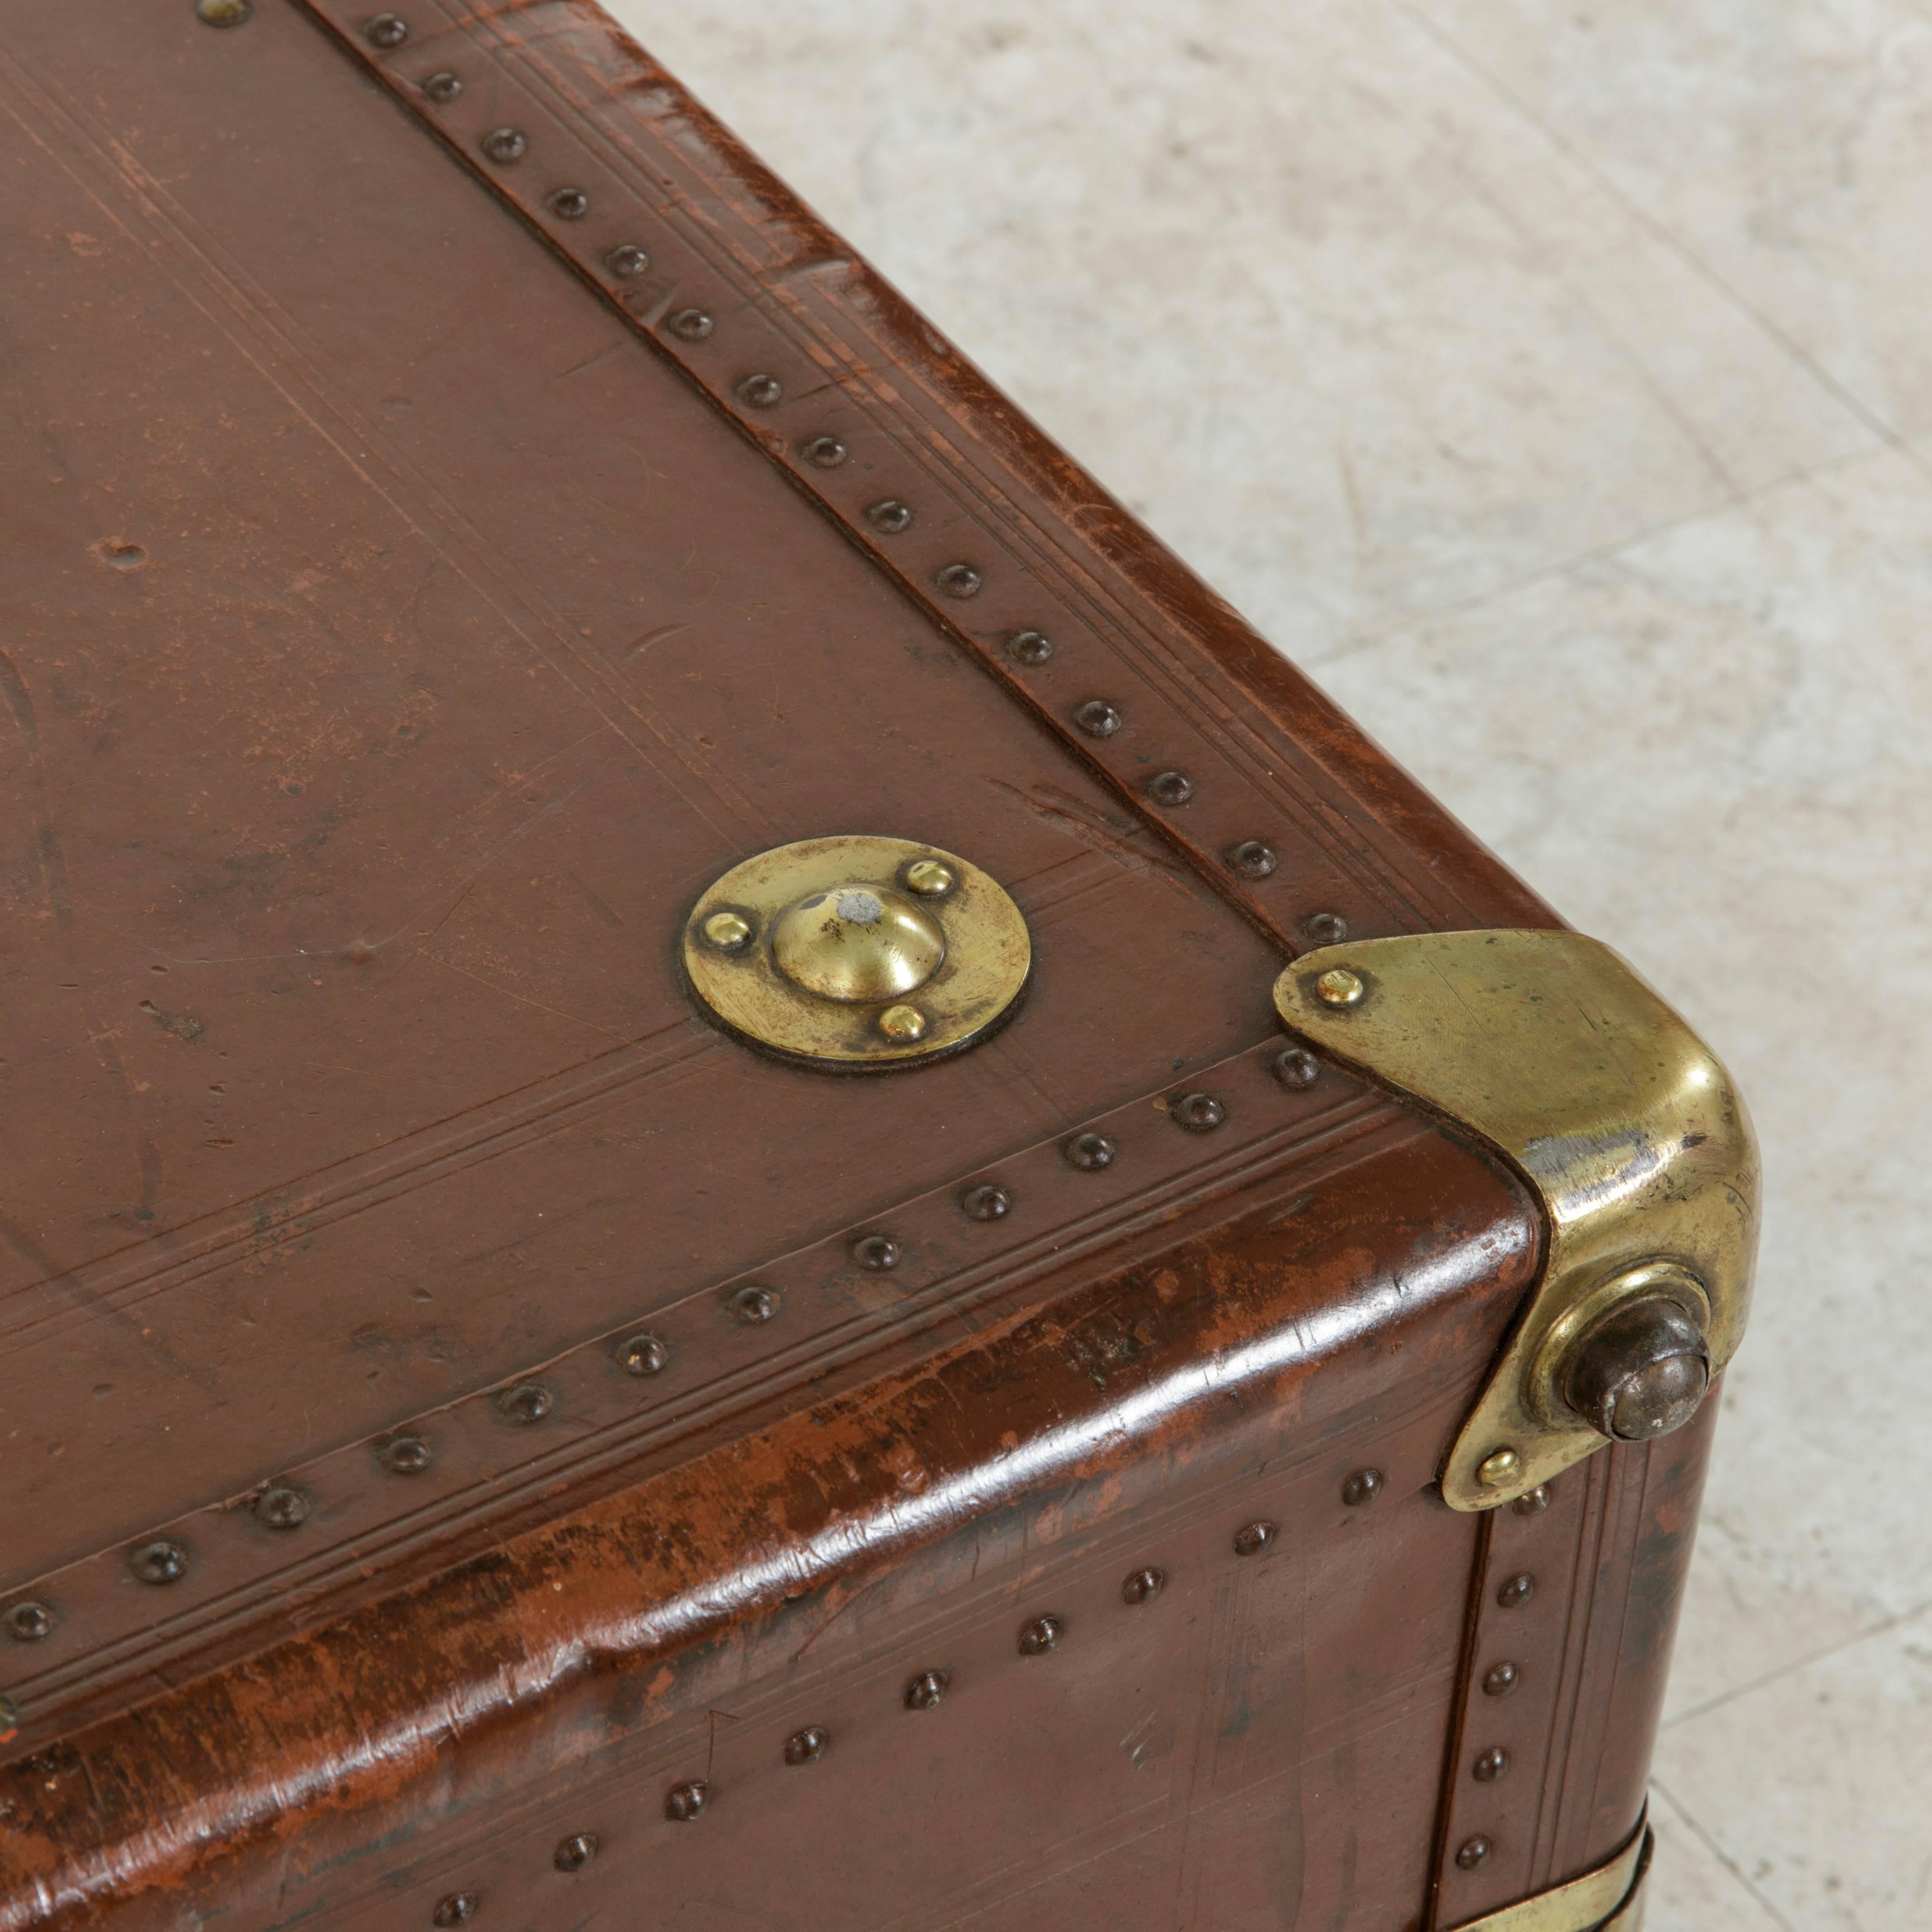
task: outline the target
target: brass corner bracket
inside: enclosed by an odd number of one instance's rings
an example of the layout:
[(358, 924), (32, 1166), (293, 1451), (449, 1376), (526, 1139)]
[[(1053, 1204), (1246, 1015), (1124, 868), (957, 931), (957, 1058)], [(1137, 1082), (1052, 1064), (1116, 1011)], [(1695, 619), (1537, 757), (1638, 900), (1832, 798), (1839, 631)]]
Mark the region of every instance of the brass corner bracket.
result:
[(1531, 1186), (1543, 1208), (1546, 1250), (1538, 1283), (1443, 1466), (1442, 1493), (1459, 1510), (1486, 1510), (1534, 1489), (1612, 1439), (1648, 1440), (1687, 1420), (1737, 1348), (1745, 1322), (1758, 1227), (1759, 1166), (1749, 1115), (1723, 1066), (1679, 1017), (1609, 947), (1571, 932), (1504, 930), (1399, 937), (1328, 947), (1300, 957), (1276, 980), (1274, 998), (1283, 1021), (1335, 1060), (1417, 1101), (1490, 1144)]

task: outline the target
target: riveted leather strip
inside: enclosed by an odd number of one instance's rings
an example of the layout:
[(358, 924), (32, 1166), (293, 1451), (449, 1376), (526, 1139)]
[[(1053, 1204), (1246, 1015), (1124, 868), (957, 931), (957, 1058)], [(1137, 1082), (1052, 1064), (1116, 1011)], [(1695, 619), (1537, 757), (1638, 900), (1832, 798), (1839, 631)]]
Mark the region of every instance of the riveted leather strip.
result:
[[(939, 622), (1258, 926), (1293, 952), (1310, 880), (1305, 865), (1250, 878), (1230, 856), (1250, 842), (1312, 850), (1354, 898), (1350, 923), (1361, 933), (1550, 921), (1546, 910), (1470, 842), (1466, 866), (1432, 866), (1412, 832), (1425, 806), (1406, 782), (1372, 769), (1365, 740), (1286, 667), (1051, 446), (598, 10), (583, 0), (532, 0), (474, 12), (442, 0), (411, 0), (405, 37), (368, 32), (373, 12), (352, 0), (298, 0), (369, 72), (700, 390)], [(1074, 721), (1091, 700), (1111, 706), (1119, 727), (1095, 736)], [(1259, 686), (1276, 713), (1294, 706), (1294, 736), (1254, 700)], [(1030, 662), (1023, 638), (1047, 638), (1052, 654)]]

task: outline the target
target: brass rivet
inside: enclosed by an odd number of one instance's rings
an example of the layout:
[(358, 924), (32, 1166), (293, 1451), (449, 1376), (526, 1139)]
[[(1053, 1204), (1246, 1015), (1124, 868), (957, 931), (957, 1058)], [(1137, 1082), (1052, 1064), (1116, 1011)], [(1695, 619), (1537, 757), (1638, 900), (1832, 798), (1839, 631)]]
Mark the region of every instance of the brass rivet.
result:
[(760, 409), (772, 407), (782, 400), (784, 394), (783, 383), (776, 377), (766, 374), (756, 374), (742, 379), (736, 386), (736, 394), (747, 406)]
[(404, 44), (410, 36), (408, 23), (393, 13), (382, 13), (374, 16), (364, 27), (364, 37), (371, 46), (383, 50), (392, 50)]
[(1519, 1574), (1508, 1580), (1498, 1588), (1496, 1600), (1499, 1606), (1506, 1609), (1517, 1609), (1528, 1602), (1534, 1593), (1535, 1584), (1533, 1576), (1526, 1573)]
[(727, 953), (742, 950), (752, 938), (753, 928), (746, 919), (735, 912), (722, 911), (712, 914), (703, 921), (700, 929), (704, 942), (715, 950)]
[(1496, 1698), (1509, 1694), (1516, 1688), (1520, 1681), (1520, 1670), (1514, 1662), (1504, 1661), (1491, 1666), (1482, 1680), (1481, 1689), (1485, 1695)]
[(1196, 788), (1191, 778), (1179, 770), (1168, 770), (1156, 774), (1148, 781), (1144, 788), (1147, 796), (1156, 803), (1168, 808), (1178, 807), (1191, 800)]
[(488, 158), (501, 165), (509, 165), (520, 160), (528, 150), (527, 136), (520, 130), (506, 126), (493, 130), (484, 137), (480, 146)]
[(1283, 1049), (1274, 1062), (1274, 1073), (1283, 1085), (1298, 1090), (1311, 1087), (1319, 1077), (1320, 1065), (1315, 1056), (1304, 1048), (1292, 1047)]
[(926, 1016), (913, 1006), (900, 1004), (887, 1008), (878, 1016), (876, 1023), (878, 1031), (886, 1038), (896, 1042), (914, 1042), (921, 1039), (927, 1030), (928, 1023)]
[(556, 190), (549, 197), (548, 204), (554, 213), (560, 219), (573, 221), (583, 218), (588, 212), (591, 206), (590, 196), (584, 190), (566, 186)]
[(467, 1924), (476, 1917), (480, 1903), (479, 1895), (473, 1892), (448, 1894), (436, 1906), (432, 1916), (432, 1924), (440, 1928)]
[(1485, 1486), (1493, 1488), (1506, 1486), (1515, 1479), (1521, 1468), (1521, 1459), (1518, 1451), (1512, 1447), (1498, 1448), (1484, 1459), (1477, 1470), (1478, 1480)]
[(1244, 878), (1258, 880), (1272, 874), (1278, 867), (1279, 858), (1274, 850), (1261, 841), (1250, 840), (1241, 842), (1230, 849), (1226, 856), (1232, 868)]
[(813, 1725), (801, 1730), (788, 1738), (784, 1747), (784, 1762), (789, 1766), (800, 1766), (816, 1762), (823, 1756), (830, 1742), (829, 1731), (824, 1726)]
[(464, 88), (460, 76), (445, 69), (428, 76), (422, 82), (422, 92), (433, 102), (439, 105), (447, 104), (460, 97)]
[(1315, 982), (1317, 995), (1324, 1004), (1334, 1007), (1349, 1007), (1360, 1003), (1366, 991), (1364, 982), (1354, 972), (1339, 966), (1324, 971)]
[(632, 279), (644, 272), (650, 265), (649, 253), (637, 244), (626, 243), (613, 248), (605, 256), (605, 265), (610, 274), (621, 279)]
[(904, 875), (905, 884), (914, 892), (925, 897), (943, 897), (954, 890), (957, 880), (952, 869), (938, 860), (926, 859), (916, 860), (907, 868)]
[(639, 1377), (654, 1376), (665, 1370), (672, 1356), (670, 1346), (662, 1337), (647, 1331), (632, 1336), (620, 1346), (616, 1358), (626, 1373)]
[(253, 0), (197, 0), (196, 11), (197, 17), (203, 24), (218, 28), (228, 28), (245, 23), (251, 16), (254, 10)]
[(1478, 1781), (1488, 1783), (1497, 1781), (1506, 1774), (1510, 1761), (1508, 1749), (1500, 1746), (1492, 1746), (1484, 1750), (1476, 1760), (1472, 1767), (1472, 1774)]
[(1318, 912), (1308, 916), (1303, 922), (1303, 931), (1317, 946), (1340, 944), (1348, 938), (1349, 929), (1347, 921), (1340, 915), (1330, 912)]
[(670, 317), (667, 326), (674, 334), (687, 341), (699, 341), (707, 338), (714, 332), (715, 320), (710, 313), (700, 308), (692, 307), (678, 310)]
[(1456, 1854), (1456, 1862), (1459, 1868), (1473, 1870), (1484, 1864), (1491, 1856), (1493, 1848), (1492, 1843), (1487, 1837), (1480, 1835), (1472, 1838), (1462, 1845)]
[(1074, 723), (1084, 734), (1096, 737), (1108, 737), (1118, 733), (1124, 722), (1120, 711), (1105, 700), (1094, 698), (1081, 704), (1072, 713)]
[(1192, 1132), (1204, 1133), (1216, 1129), (1224, 1123), (1227, 1115), (1224, 1103), (1215, 1096), (1203, 1092), (1192, 1092), (1173, 1097), (1168, 1104), (1170, 1116), (1178, 1125)]
[(829, 470), (842, 466), (850, 454), (848, 446), (836, 436), (827, 434), (815, 436), (802, 444), (801, 454), (815, 466)]
[(1370, 1467), (1353, 1472), (1346, 1480), (1340, 1494), (1346, 1506), (1359, 1507), (1373, 1501), (1383, 1487), (1384, 1478), (1381, 1472)]
[(752, 1285), (740, 1288), (728, 1298), (727, 1305), (730, 1312), (739, 1321), (748, 1325), (757, 1325), (772, 1319), (779, 1311), (782, 1300), (777, 1291), (764, 1286)]
[(1048, 662), (1052, 657), (1054, 647), (1049, 638), (1039, 631), (1029, 629), (1017, 632), (1010, 639), (1007, 646), (1008, 654), (1016, 662), (1035, 668)]
[(1165, 1572), (1157, 1568), (1147, 1567), (1130, 1574), (1122, 1584), (1122, 1599), (1129, 1606), (1138, 1606), (1151, 1601), (1160, 1594), (1167, 1581)]
[(707, 1807), (710, 1793), (707, 1784), (694, 1780), (674, 1787), (666, 1796), (664, 1808), (665, 1817), (673, 1822), (692, 1822), (699, 1817)]
[(913, 526), (916, 514), (910, 505), (899, 500), (886, 499), (869, 506), (866, 512), (866, 520), (875, 530), (883, 535), (892, 536), (902, 534)]
[(969, 562), (957, 562), (944, 566), (935, 574), (934, 580), (938, 588), (950, 597), (962, 599), (975, 597), (983, 586), (983, 574)]
[(1515, 1513), (1525, 1516), (1540, 1514), (1548, 1508), (1550, 1502), (1550, 1486), (1544, 1484), (1515, 1499), (1510, 1506)]
[(970, 1219), (987, 1222), (1003, 1218), (1010, 1211), (1012, 1199), (1007, 1189), (991, 1184), (984, 1184), (968, 1189), (960, 1197), (959, 1204), (962, 1211)]
[(1083, 1171), (1096, 1171), (1111, 1166), (1119, 1152), (1116, 1143), (1105, 1136), (1090, 1132), (1076, 1135), (1063, 1144), (1064, 1156), (1071, 1166)]

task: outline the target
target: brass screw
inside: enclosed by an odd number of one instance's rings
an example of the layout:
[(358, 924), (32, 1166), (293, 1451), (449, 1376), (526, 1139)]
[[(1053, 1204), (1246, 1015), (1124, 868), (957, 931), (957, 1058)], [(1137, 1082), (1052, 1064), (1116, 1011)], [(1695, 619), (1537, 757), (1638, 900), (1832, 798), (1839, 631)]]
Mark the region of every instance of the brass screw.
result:
[(1366, 990), (1364, 982), (1356, 974), (1345, 968), (1334, 968), (1322, 973), (1316, 982), (1316, 992), (1324, 1004), (1337, 1008), (1353, 1006), (1361, 1002)]
[(914, 1042), (923, 1036), (928, 1024), (925, 1016), (918, 1009), (907, 1004), (895, 1004), (880, 1013), (876, 1022), (879, 1032), (888, 1040), (896, 1043)]
[(928, 859), (916, 860), (907, 868), (904, 877), (906, 884), (914, 892), (926, 897), (942, 897), (951, 892), (957, 883), (952, 868), (938, 860)]
[(254, 14), (253, 0), (197, 0), (196, 11), (198, 19), (203, 23), (215, 28), (228, 28), (245, 23)]
[(1478, 1480), (1486, 1487), (1498, 1488), (1507, 1486), (1515, 1479), (1521, 1469), (1521, 1457), (1515, 1448), (1504, 1446), (1492, 1452), (1480, 1465), (1477, 1472)]
[(737, 913), (723, 911), (712, 914), (703, 922), (700, 930), (706, 944), (720, 952), (734, 952), (742, 950), (753, 936), (751, 924)]

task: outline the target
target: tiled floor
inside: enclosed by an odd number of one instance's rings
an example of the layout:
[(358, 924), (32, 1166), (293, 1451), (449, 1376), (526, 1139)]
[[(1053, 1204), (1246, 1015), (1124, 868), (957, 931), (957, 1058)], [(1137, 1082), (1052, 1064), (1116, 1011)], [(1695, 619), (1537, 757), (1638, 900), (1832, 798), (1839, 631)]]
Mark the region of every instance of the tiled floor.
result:
[(1755, 1326), (1732, 1376), (1657, 1778), (1662, 1848), (1650, 1932), (1910, 1932), (1932, 1921), (1932, 1195), (1924, 1150), (1932, 1036), (1932, 13), (1909, 0), (616, 0), (632, 28), (1096, 471), (1581, 926), (1624, 950), (1720, 1047), (1751, 1096), (1766, 1147), (1771, 1194)]

